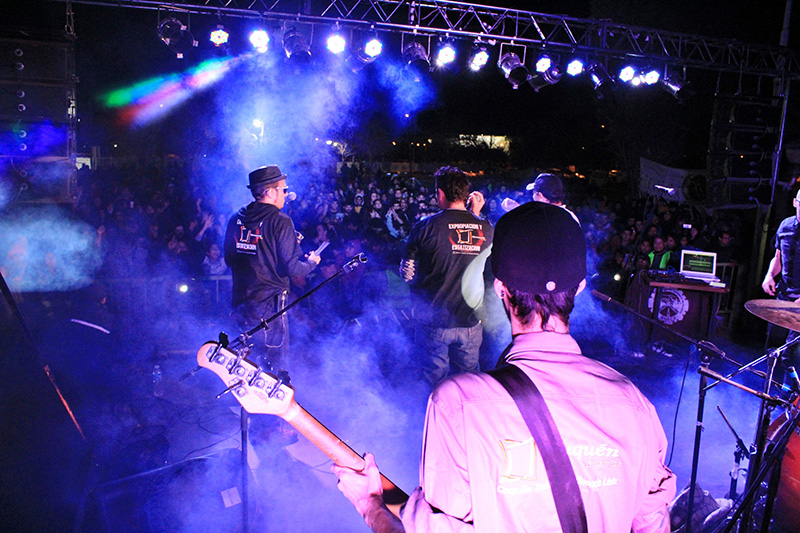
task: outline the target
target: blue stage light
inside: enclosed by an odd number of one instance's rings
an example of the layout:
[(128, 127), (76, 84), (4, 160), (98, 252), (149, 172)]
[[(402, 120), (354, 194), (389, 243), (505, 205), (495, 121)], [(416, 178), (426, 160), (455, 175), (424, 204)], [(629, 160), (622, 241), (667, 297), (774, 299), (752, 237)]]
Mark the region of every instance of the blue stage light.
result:
[(450, 63), (455, 60), (456, 53), (454, 47), (449, 43), (444, 45), (438, 50), (436, 60), (436, 65), (441, 67)]
[(573, 59), (567, 66), (566, 72), (571, 76), (576, 76), (582, 73), (584, 69), (584, 63), (579, 59)]
[(327, 49), (332, 53), (337, 55), (341, 53), (345, 50), (347, 44), (345, 39), (339, 33), (334, 33), (328, 37), (327, 42)]
[(476, 45), (473, 50), (468, 64), (469, 68), (473, 71), (477, 71), (487, 64), (489, 59), (489, 54), (485, 47), (481, 45)]
[(258, 52), (263, 53), (267, 51), (270, 39), (266, 31), (262, 30), (256, 30), (251, 33), (249, 40), (253, 46)]
[(637, 72), (635, 68), (631, 66), (626, 66), (621, 69), (618, 78), (621, 81), (627, 83), (632, 81), (636, 76)]

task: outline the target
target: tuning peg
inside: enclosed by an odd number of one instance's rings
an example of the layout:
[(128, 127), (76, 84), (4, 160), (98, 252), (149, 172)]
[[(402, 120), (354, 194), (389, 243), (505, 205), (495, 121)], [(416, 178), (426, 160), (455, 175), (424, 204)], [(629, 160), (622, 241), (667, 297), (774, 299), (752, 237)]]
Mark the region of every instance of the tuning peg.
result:
[(229, 344), (229, 339), (226, 333), (222, 332), (220, 332), (219, 337), (219, 343), (223, 348), (227, 348)]
[(216, 396), (216, 399), (219, 399), (226, 394), (230, 392), (234, 389), (240, 386), (243, 382), (242, 380), (239, 380), (227, 388)]

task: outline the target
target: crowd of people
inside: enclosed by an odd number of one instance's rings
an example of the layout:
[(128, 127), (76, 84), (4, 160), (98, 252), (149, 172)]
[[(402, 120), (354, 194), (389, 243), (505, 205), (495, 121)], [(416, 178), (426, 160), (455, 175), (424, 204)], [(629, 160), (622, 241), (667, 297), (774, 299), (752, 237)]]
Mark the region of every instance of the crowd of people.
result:
[[(96, 228), (96, 244), (104, 252), (104, 273), (108, 276), (146, 276), (176, 267), (194, 276), (217, 276), (230, 274), (221, 254), (226, 224), (237, 206), (221, 204), (217, 197), (192, 181), (185, 166), (175, 162), (164, 165), (135, 166), (81, 171), (79, 175), (79, 197), (75, 207), (78, 216)], [(655, 196), (629, 198), (626, 189), (599, 184), (562, 174), (566, 204), (578, 217), (587, 238), (589, 275), (595, 285), (622, 301), (628, 280), (637, 269), (677, 269), (682, 247), (716, 252), (719, 262), (742, 261), (738, 244), (743, 231), (737, 218), (723, 218)], [(403, 244), (415, 222), (439, 210), (431, 175), (403, 175), (370, 171), (356, 164), (331, 172), (328, 180), (312, 183), (283, 208), (302, 236), (301, 247), (306, 254), (328, 240), (332, 245), (322, 256), (322, 266), (341, 266), (345, 259), (345, 247), (366, 253), (375, 269), (397, 269)], [(484, 194), (486, 202), (480, 215), (493, 225), (504, 212), (503, 202), (523, 203), (531, 200), (531, 192), (526, 189), (539, 172), (533, 169), (528, 176), (470, 173), (473, 186)]]

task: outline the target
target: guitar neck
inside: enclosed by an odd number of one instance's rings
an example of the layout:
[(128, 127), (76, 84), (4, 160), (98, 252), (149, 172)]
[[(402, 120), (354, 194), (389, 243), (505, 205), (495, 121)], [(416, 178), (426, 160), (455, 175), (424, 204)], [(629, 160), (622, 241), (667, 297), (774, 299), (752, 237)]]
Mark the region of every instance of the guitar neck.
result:
[[(357, 471), (362, 471), (365, 466), (364, 459), (296, 402), (292, 402), (291, 406), (281, 417), (289, 423), (331, 459), (335, 464), (347, 467)], [(389, 509), (398, 517), (400, 508), (409, 497), (381, 473), (384, 501)]]

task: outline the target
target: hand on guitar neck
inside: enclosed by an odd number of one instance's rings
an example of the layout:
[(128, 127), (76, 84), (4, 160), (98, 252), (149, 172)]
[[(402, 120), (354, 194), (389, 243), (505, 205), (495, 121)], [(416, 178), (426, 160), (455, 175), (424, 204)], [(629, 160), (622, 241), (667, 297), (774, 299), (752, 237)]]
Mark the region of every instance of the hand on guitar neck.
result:
[(353, 505), (371, 529), (377, 533), (392, 533), (403, 532), (404, 528), (399, 518), (399, 504), (394, 510), (387, 507), (384, 497), (382, 478), (373, 455), (367, 452), (364, 457), (364, 468), (360, 471), (334, 464), (331, 469), (339, 479), (338, 488)]
[[(389, 518), (378, 518), (381, 524), (401, 529), (374, 529), (383, 532), (403, 531), (398, 517), (400, 508), (409, 497), (378, 471), (373, 457), (370, 464), (310, 414), (295, 401), (293, 388), (271, 374), (264, 371), (245, 357), (239, 356), (216, 342), (210, 342), (203, 345), (197, 353), (198, 366), (211, 370), (225, 383), (226, 391), (231, 393), (249, 414), (272, 414), (283, 418), (323, 452), (334, 462), (337, 475), (350, 473), (361, 478), (368, 478), (369, 487), (381, 498), (382, 508), (390, 510), (394, 522)], [(375, 476), (380, 489), (374, 489)], [(340, 489), (350, 498), (340, 483)]]

